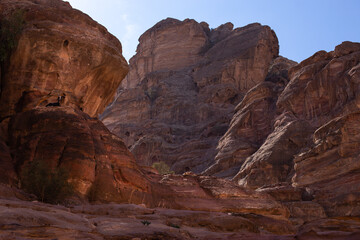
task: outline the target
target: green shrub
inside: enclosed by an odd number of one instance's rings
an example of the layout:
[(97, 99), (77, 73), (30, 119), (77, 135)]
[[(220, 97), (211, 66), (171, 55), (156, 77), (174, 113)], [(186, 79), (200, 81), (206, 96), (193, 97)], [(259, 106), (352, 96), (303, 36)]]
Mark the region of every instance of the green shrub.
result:
[(74, 188), (72, 184), (68, 182), (68, 172), (63, 168), (59, 168), (51, 170), (45, 163), (37, 161), (33, 161), (24, 166), (21, 175), (21, 184), (23, 189), (28, 192), (35, 195), (39, 201), (50, 203), (59, 203), (64, 201), (66, 197), (70, 196), (73, 192)]
[(17, 9), (8, 17), (0, 20), (0, 63), (3, 63), (2, 64), (10, 58), (11, 53), (17, 46), (18, 41), (20, 34), (23, 29), (25, 23), (24, 16), (24, 10), (22, 9)]
[(175, 171), (170, 171), (170, 168), (165, 162), (161, 161), (159, 162), (153, 163), (152, 166), (154, 168), (159, 172), (159, 174), (163, 175), (168, 174), (173, 174), (174, 172)]

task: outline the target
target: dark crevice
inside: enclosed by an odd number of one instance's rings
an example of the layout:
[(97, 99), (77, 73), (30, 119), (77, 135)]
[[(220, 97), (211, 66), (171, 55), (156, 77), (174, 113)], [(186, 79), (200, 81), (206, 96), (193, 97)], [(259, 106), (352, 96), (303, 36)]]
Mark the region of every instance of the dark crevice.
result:
[(69, 139), (67, 137), (63, 150), (62, 149), (61, 154), (58, 161), (57, 166), (58, 167), (60, 167), (62, 163), (64, 158), (64, 154), (68, 145), (68, 143)]

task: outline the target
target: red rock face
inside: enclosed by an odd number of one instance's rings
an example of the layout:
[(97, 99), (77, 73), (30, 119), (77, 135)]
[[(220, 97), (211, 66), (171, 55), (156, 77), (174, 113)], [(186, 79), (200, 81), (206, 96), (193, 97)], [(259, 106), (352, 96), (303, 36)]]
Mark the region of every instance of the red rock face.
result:
[[(299, 64), (278, 56), (277, 38), (270, 28), (255, 24), (233, 30), (233, 25), (228, 23), (210, 31), (207, 24), (189, 20), (182, 21), (167, 19), (157, 24), (141, 36), (137, 54), (131, 61), (130, 72), (118, 90), (116, 99), (103, 115), (103, 120), (115, 133), (125, 138), (135, 157), (120, 138), (109, 131), (96, 117), (109, 102), (127, 71), (127, 65), (122, 56), (120, 43), (101, 26), (63, 2), (55, 0), (11, 1), (0, 2), (1, 18), (8, 16), (13, 9), (24, 8), (26, 22), (17, 47), (1, 70), (0, 147), (0, 197), (10, 199), (32, 199), (16, 187), (19, 176), (28, 162), (41, 161), (53, 168), (64, 167), (70, 172), (69, 180), (75, 184), (77, 196), (100, 202), (109, 202), (142, 204), (153, 209), (132, 205), (125, 206), (116, 204), (80, 206), (65, 210), (61, 207), (10, 200), (0, 200), (0, 238), (70, 238), (75, 235), (84, 238), (145, 238), (149, 236), (159, 239), (212, 239), (355, 239), (359, 239), (360, 189), (359, 185), (360, 113), (359, 87), (360, 77), (360, 43), (345, 42), (329, 53), (320, 52)], [(141, 168), (136, 161), (149, 166), (154, 161), (164, 160), (180, 173), (188, 168), (198, 172), (233, 179), (233, 181), (188, 172), (182, 175), (159, 175), (149, 168)], [(46, 107), (47, 103), (55, 103), (58, 96), (65, 96), (58, 106)], [(141, 226), (140, 220), (153, 221), (152, 228)]]
[(107, 109), (101, 118), (105, 125), (113, 132), (122, 138), (130, 149), (139, 164), (148, 166), (157, 161), (164, 161), (177, 172), (183, 172), (190, 169), (194, 172), (201, 172), (211, 165), (216, 152), (215, 148), (219, 139), (225, 132), (228, 126), (234, 107), (251, 87), (264, 80), (271, 62), (278, 53), (278, 43), (275, 34), (269, 27), (258, 24), (251, 24), (242, 28), (234, 29), (232, 24), (228, 23), (210, 31), (207, 24), (188, 19), (183, 21), (172, 19), (167, 19), (158, 23), (140, 37), (137, 53), (130, 61), (130, 71), (118, 90), (115, 100)]
[(87, 114), (69, 107), (55, 107), (53, 108), (40, 108), (20, 113), (12, 117), (9, 126), (9, 130), (11, 134), (9, 141), (14, 163), (17, 168), (16, 170), (20, 172), (25, 163), (33, 161), (42, 161), (52, 168), (63, 167), (69, 170), (70, 177), (70, 181), (74, 183), (79, 193), (84, 196), (89, 195), (91, 190), (93, 194), (92, 198), (104, 201), (108, 201), (127, 202), (132, 194), (132, 202), (142, 203), (138, 193), (150, 191), (150, 185), (136, 164), (132, 155), (126, 148), (121, 139), (111, 134), (99, 120), (90, 118)]
[[(256, 162), (261, 162), (263, 157), (273, 155), (273, 158), (278, 158), (280, 154), (283, 154), (283, 150), (291, 151), (287, 146), (282, 143), (277, 143), (278, 147), (278, 153), (274, 152), (274, 143), (282, 138), (287, 138), (280, 132), (288, 126), (283, 126), (272, 133), (272, 138), (269, 134), (273, 131), (273, 127), (276, 115), (276, 102), (279, 95), (283, 90), (289, 80), (287, 75), (288, 69), (297, 63), (282, 57), (278, 57), (272, 63), (265, 81), (257, 85), (248, 91), (242, 101), (237, 106), (229, 128), (225, 134), (219, 141), (217, 148), (217, 154), (215, 157), (215, 163), (206, 170), (203, 174), (211, 174), (222, 177), (233, 177), (241, 170), (243, 175), (244, 171), (249, 172), (245, 169), (252, 169), (251, 165)], [(288, 166), (278, 172), (270, 175), (266, 174), (254, 173), (256, 178), (276, 176), (282, 171), (286, 172), (292, 168)], [(252, 155), (258, 160), (245, 160)], [(267, 144), (263, 142), (269, 136), (270, 138)], [(243, 178), (238, 174), (236, 179)], [(298, 125), (293, 127), (296, 132)], [(260, 185), (260, 187), (265, 179), (262, 179)], [(291, 165), (290, 163), (284, 162), (284, 164)], [(259, 149), (263, 143), (263, 149)], [(292, 156), (292, 153), (287, 154)]]
[[(71, 8), (70, 4), (60, 1), (32, 1), (1, 1), (1, 18), (8, 18), (15, 10), (23, 9), (25, 24), (19, 38), (17, 48), (11, 52), (11, 56), (1, 70), (0, 140), (1, 172), (1, 181), (13, 185), (17, 185), (19, 175), (29, 161), (43, 161), (52, 168), (65, 167), (70, 173), (70, 179), (75, 185), (77, 194), (83, 197), (93, 192), (94, 198), (103, 201), (129, 201), (140, 203), (145, 193), (150, 192), (150, 187), (144, 175), (136, 164), (133, 157), (121, 140), (110, 133), (100, 121), (89, 116), (96, 116), (108, 104), (121, 81), (127, 73), (128, 67), (122, 55), (120, 42), (103, 27), (84, 14)], [(46, 107), (47, 103), (56, 103), (59, 96), (63, 97), (58, 106)]]
[[(26, 9), (26, 24), (15, 52), (11, 56), (9, 64), (3, 79), (1, 105), (3, 110), (0, 128), (1, 171), (1, 181), (13, 186), (18, 184), (17, 176), (24, 170), (26, 163), (34, 161), (44, 162), (51, 168), (66, 168), (69, 172), (69, 180), (75, 185), (76, 195), (96, 201), (107, 202), (124, 202), (142, 204), (152, 207), (163, 207), (180, 209), (201, 210), (213, 212), (254, 213), (260, 215), (254, 220), (244, 220), (249, 226), (251, 232), (257, 232), (256, 228), (252, 228), (253, 222), (272, 219), (280, 224), (287, 223), (285, 232), (293, 232), (292, 227), (287, 222), (288, 210), (265, 193), (257, 193), (252, 190), (247, 190), (232, 183), (210, 177), (186, 176), (161, 176), (147, 172), (138, 166), (133, 156), (128, 150), (120, 138), (114, 135), (96, 118), (90, 117), (97, 114), (115, 89), (109, 85), (116, 77), (117, 85), (126, 72), (127, 67), (121, 55), (120, 44), (100, 26), (95, 23), (86, 16), (60, 1), (4, 1), (0, 6), (6, 10), (17, 7)], [(184, 28), (193, 31), (202, 30), (208, 40), (202, 26), (193, 21), (187, 21)], [(46, 107), (45, 105), (65, 93), (65, 101), (61, 101), (59, 106)], [(83, 60), (77, 58), (78, 65), (73, 62), (64, 63), (63, 52), (69, 51), (71, 59), (82, 56)], [(175, 68), (175, 64), (167, 61), (154, 66)], [(71, 23), (70, 18), (74, 20), (74, 29), (65, 30), (64, 24)], [(271, 31), (256, 24), (256, 31)], [(80, 33), (84, 33), (89, 39), (78, 39)], [(86, 72), (87, 80), (81, 80), (80, 74)], [(201, 56), (195, 50), (194, 61)], [(102, 91), (108, 93), (106, 98), (101, 96)], [(153, 96), (151, 91), (147, 91), (148, 97)], [(99, 41), (96, 49), (93, 41)], [(11, 82), (10, 77), (19, 80)], [(216, 38), (220, 39), (223, 33), (219, 34)], [(48, 91), (53, 91), (48, 95), (43, 95)], [(48, 65), (39, 61), (51, 62)], [(90, 75), (95, 71), (96, 78)], [(182, 120), (187, 116), (179, 115)], [(103, 99), (96, 105), (97, 99)], [(81, 32), (76, 31), (81, 25)], [(88, 55), (83, 55), (86, 48)], [(3, 193), (8, 196), (10, 191)], [(53, 75), (59, 77), (54, 80)], [(174, 109), (173, 114), (178, 114)]]
[[(228, 131), (219, 143), (218, 161), (208, 171), (215, 169), (219, 172), (231, 172), (237, 165), (239, 170), (233, 179), (240, 185), (255, 188), (264, 188), (281, 184), (291, 184), (296, 187), (306, 188), (306, 195), (302, 200), (312, 200), (323, 207), (327, 217), (356, 216), (359, 212), (358, 201), (359, 197), (358, 174), (359, 164), (357, 163), (359, 143), (358, 135), (359, 109), (358, 99), (359, 91), (359, 81), (360, 45), (356, 43), (345, 42), (335, 48), (333, 53), (320, 52), (299, 64), (290, 68), (289, 73), (290, 80), (283, 91), (278, 92), (278, 100), (272, 110), (268, 111), (269, 105), (260, 105), (256, 108), (257, 100), (251, 96), (258, 96), (266, 102), (276, 99), (267, 97), (271, 95), (263, 90), (265, 85), (261, 84), (249, 91), (243, 101), (238, 107)], [(256, 118), (256, 111), (266, 112), (267, 124), (263, 124), (260, 117)], [(256, 129), (262, 129), (260, 137), (256, 143)], [(291, 208), (295, 207), (286, 203)], [(250, 114), (247, 118), (245, 113)]]
[(96, 116), (104, 110), (105, 106), (109, 104), (112, 99), (118, 85), (127, 73), (128, 69), (127, 64), (121, 53), (121, 43), (103, 27), (95, 22), (88, 16), (76, 10), (72, 9), (70, 5), (61, 1), (12, 1), (3, 0), (0, 5), (1, 17), (11, 15), (14, 10), (24, 9), (25, 26), (22, 31), (17, 47), (11, 56), (6, 69), (2, 69), (0, 117), (8, 116), (23, 110), (45, 105), (50, 102), (56, 102), (57, 96), (66, 95), (63, 105), (79, 108), (91, 116)]

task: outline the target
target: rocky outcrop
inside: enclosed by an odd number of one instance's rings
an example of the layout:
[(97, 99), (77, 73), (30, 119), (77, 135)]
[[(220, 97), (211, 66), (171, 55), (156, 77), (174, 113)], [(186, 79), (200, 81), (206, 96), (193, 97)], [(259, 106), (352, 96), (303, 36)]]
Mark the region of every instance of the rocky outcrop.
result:
[(314, 134), (314, 146), (307, 151), (300, 154), (294, 159), (295, 165), (295, 174), (293, 178), (293, 182), (295, 186), (307, 187), (312, 190), (315, 200), (323, 205), (328, 215), (333, 216), (358, 216), (360, 212), (359, 201), (360, 192), (359, 181), (359, 167), (358, 159), (359, 157), (360, 131), (358, 127), (360, 112), (355, 112), (344, 116), (336, 118), (319, 128)]
[[(294, 175), (295, 184), (304, 187), (307, 178), (315, 182), (328, 179), (333, 175), (325, 168), (323, 178), (318, 178), (313, 175), (304, 176), (312, 171), (318, 171), (310, 161), (308, 166), (311, 170), (307, 169), (297, 173), (301, 168), (301, 159), (308, 155), (301, 153), (317, 147), (319, 140), (315, 139), (313, 144), (312, 138), (317, 136), (316, 129), (325, 127), (327, 123), (333, 119), (359, 110), (358, 98), (359, 64), (359, 43), (344, 42), (332, 52), (321, 51), (297, 65), (292, 62), (282, 58), (276, 59), (271, 67), (264, 83), (260, 83), (248, 92), (241, 103), (237, 106), (229, 128), (225, 134), (220, 140), (217, 148), (218, 152), (215, 158), (216, 162), (203, 173), (227, 177), (236, 175), (233, 179), (240, 185), (255, 188), (279, 184), (284, 182), (291, 183)], [(357, 168), (356, 164), (349, 165), (355, 169)], [(294, 169), (294, 162), (300, 161)], [(299, 154), (304, 157), (295, 158)], [(341, 155), (336, 157), (342, 159)], [(331, 140), (322, 140), (328, 142)], [(328, 162), (328, 154), (326, 158)]]
[[(315, 207), (319, 210), (312, 210), (316, 215), (326, 217), (355, 216), (359, 215), (358, 198), (359, 193), (358, 174), (359, 167), (356, 161), (359, 154), (358, 150), (359, 136), (357, 124), (359, 120), (359, 79), (360, 47), (359, 43), (344, 42), (329, 53), (322, 51), (294, 66), (288, 69), (289, 83), (283, 88), (276, 92), (267, 90), (279, 79), (279, 74), (272, 74), (270, 70), (267, 78), (271, 83), (265, 82), (258, 85), (248, 92), (242, 102), (237, 107), (229, 129), (219, 142), (217, 162), (204, 173), (219, 174), (230, 174), (238, 171), (233, 180), (240, 185), (265, 191), (281, 201), (288, 207), (294, 223), (299, 222), (296, 218), (304, 213), (309, 206)], [(274, 191), (273, 187), (280, 184), (291, 185), (302, 190)], [(302, 192), (299, 199), (283, 199), (282, 195), (288, 196), (292, 191)], [(262, 100), (262, 105), (258, 103), (258, 99)], [(269, 102), (273, 104), (269, 111)], [(260, 112), (266, 115), (255, 115)], [(302, 201), (312, 201), (307, 203)], [(322, 210), (317, 207), (321, 206)]]
[[(265, 82), (260, 83), (248, 91), (243, 99), (235, 109), (235, 113), (233, 117), (228, 130), (219, 141), (217, 148), (217, 154), (215, 157), (215, 163), (207, 169), (204, 173), (223, 177), (233, 177), (239, 172), (240, 168), (247, 166), (248, 169), (253, 162), (261, 162), (261, 158), (268, 157), (270, 153), (276, 158), (283, 154), (282, 149), (288, 149), (282, 142), (277, 144), (280, 148), (277, 154), (272, 152), (267, 154), (266, 151), (273, 151), (274, 139), (278, 139), (285, 126), (281, 127), (274, 131), (273, 126), (276, 119), (276, 102), (278, 97), (285, 87), (288, 82), (288, 69), (297, 63), (282, 57), (277, 57), (271, 65)], [(277, 176), (277, 174), (266, 175), (255, 173), (256, 177), (269, 176)], [(252, 155), (258, 159), (254, 161), (245, 159)], [(298, 125), (293, 127), (296, 132)], [(268, 143), (263, 142), (269, 137)], [(268, 135), (272, 132), (272, 137)], [(288, 165), (287, 169), (292, 169)], [(262, 144), (263, 148), (259, 149)], [(254, 154), (258, 149), (258, 153)], [(237, 178), (241, 178), (238, 174)]]
[(128, 71), (128, 66), (122, 55), (120, 42), (103, 27), (81, 12), (73, 9), (68, 3), (59, 0), (45, 1), (30, 0), (6, 1), (0, 3), (1, 20), (8, 19), (15, 14), (21, 14), (24, 21), (22, 30), (17, 40), (17, 45), (1, 65), (0, 130), (1, 181), (12, 186), (19, 186), (19, 177), (29, 162), (43, 162), (50, 168), (65, 168), (70, 172), (69, 181), (73, 182), (78, 196), (84, 198), (91, 193), (97, 200), (127, 202), (129, 198), (138, 203), (142, 202), (143, 194), (151, 191), (145, 176), (136, 164), (132, 155), (120, 139), (109, 132), (99, 120), (91, 117), (97, 116), (111, 100), (118, 86)]
[(278, 54), (278, 43), (275, 34), (269, 27), (258, 24), (253, 24), (240, 28), (234, 29), (232, 24), (228, 23), (211, 30), (205, 22), (199, 23), (188, 19), (181, 21), (174, 19), (167, 19), (158, 23), (140, 37), (136, 55), (130, 61), (130, 69), (129, 73), (119, 88), (114, 101), (106, 110), (101, 118), (105, 125), (114, 133), (121, 137), (134, 155), (138, 163), (142, 165), (150, 165), (154, 162), (165, 161), (176, 172), (184, 172), (188, 170), (195, 172), (201, 172), (213, 163), (217, 142), (227, 129), (235, 106), (243, 97), (248, 90), (257, 84), (264, 81), (271, 63)]
[(22, 31), (18, 40), (17, 48), (13, 51), (5, 69), (1, 69), (1, 96), (0, 117), (2, 118), (24, 110), (33, 108), (37, 106), (44, 106), (50, 102), (56, 102), (57, 97), (64, 95), (66, 100), (61, 104), (81, 109), (91, 116), (98, 116), (111, 101), (118, 85), (128, 72), (128, 67), (126, 61), (123, 57), (120, 42), (103, 27), (81, 12), (72, 8), (68, 3), (58, 0), (45, 1), (3, 0), (0, 6), (1, 18), (6, 18), (16, 11), (24, 10), (22, 14), (25, 21)]
[(231, 213), (222, 213), (198, 211), (176, 210), (157, 208), (147, 208), (142, 206), (127, 204), (102, 204), (67, 207), (15, 200), (6, 200), (0, 199), (0, 238), (5, 239), (18, 238), (67, 239), (75, 237), (81, 239), (187, 239), (278, 239), (282, 240), (301, 239), (358, 239), (360, 228), (358, 217), (332, 218), (309, 221), (295, 233), (287, 222), (266, 218), (252, 214), (239, 215)]
[[(77, 198), (71, 198), (78, 204), (91, 200), (95, 202), (121, 202), (143, 204), (149, 207), (163, 207), (184, 210), (214, 212), (219, 214), (219, 223), (204, 222), (223, 231), (231, 231), (243, 225), (220, 225), (221, 219), (230, 223), (231, 219), (225, 219), (226, 213), (240, 214), (240, 219), (246, 229), (251, 233), (258, 233), (257, 223), (275, 234), (292, 234), (294, 230), (288, 220), (289, 210), (266, 193), (260, 193), (240, 187), (233, 183), (212, 177), (199, 176), (190, 174), (182, 176), (161, 176), (138, 166), (133, 155), (129, 152), (120, 138), (114, 135), (95, 117), (115, 89), (107, 92), (107, 97), (95, 104), (102, 96), (96, 95), (94, 102), (90, 106), (84, 99), (92, 99), (91, 94), (99, 94), (111, 86), (106, 84), (116, 79), (117, 85), (128, 69), (121, 55), (120, 44), (100, 26), (81, 13), (61, 1), (27, 1), (5, 1), (0, 4), (4, 14), (14, 8), (24, 9), (26, 23), (19, 40), (19, 45), (10, 57), (2, 82), (3, 90), (1, 100), (3, 109), (0, 130), (1, 163), (2, 169), (1, 181), (13, 187), (23, 184), (18, 178), (30, 162), (43, 162), (51, 169), (62, 168), (69, 170), (69, 181), (74, 184)], [(178, 85), (178, 89), (184, 85), (194, 90), (197, 100), (208, 95), (201, 93), (204, 85), (197, 90), (194, 79), (206, 81), (199, 72), (204, 70), (200, 68), (193, 71), (197, 76), (192, 77), (183, 71), (165, 72), (158, 71), (146, 75), (147, 80), (158, 75), (171, 77), (169, 81), (160, 82), (165, 89)], [(217, 41), (233, 41), (240, 36), (255, 37), (259, 35), (271, 36), (276, 40), (269, 28), (258, 25), (253, 25), (248, 27), (234, 31), (232, 36), (226, 36), (228, 27), (218, 29)], [(93, 55), (100, 58), (84, 65), (80, 64), (78, 73), (74, 62), (69, 67), (74, 75), (67, 71), (56, 44), (60, 38), (68, 40), (61, 40), (59, 48), (69, 48), (75, 56), (89, 57)], [(185, 124), (169, 130), (186, 135), (188, 130), (196, 127), (188, 125), (187, 116), (179, 112), (180, 108), (174, 108), (169, 116), (165, 111), (163, 116), (171, 122), (171, 115), (178, 116), (175, 120)], [(88, 43), (77, 42), (78, 32), (64, 29), (62, 24), (69, 24), (73, 18), (75, 29), (81, 26), (81, 30), (89, 33), (87, 37), (99, 36), (93, 40), (103, 49), (93, 48), (86, 44), (95, 44), (89, 39), (85, 39)], [(34, 200), (33, 196), (10, 189), (0, 191), (0, 196), (4, 198), (15, 198), (19, 196), (23, 199)], [(76, 78), (81, 71), (92, 73), (97, 60), (102, 61), (96, 68), (96, 77), (87, 81)], [(36, 65), (41, 59), (52, 60), (51, 71), (60, 75), (60, 81), (47, 76), (49, 65)], [(162, 98), (153, 98), (157, 92), (147, 87), (145, 100), (153, 104)], [(245, 59), (239, 62), (252, 60), (245, 54), (252, 49), (254, 52), (261, 51), (252, 48), (247, 44), (237, 54)], [(188, 24), (202, 27), (207, 44), (210, 44), (206, 25), (189, 20)], [(60, 224), (64, 223), (52, 215), (44, 220), (45, 225), (54, 223), (51, 219)], [(173, 92), (175, 98), (187, 99), (188, 93)], [(31, 210), (16, 214), (31, 216), (35, 212)], [(74, 225), (72, 230), (66, 228), (70, 235), (79, 230)], [(221, 131), (215, 129), (207, 132), (208, 137), (216, 130), (218, 136)], [(220, 55), (215, 58), (219, 62), (228, 55)], [(18, 77), (19, 82), (9, 82), (9, 78)], [(142, 88), (135, 88), (128, 91), (140, 91), (145, 94)], [(75, 90), (79, 86), (85, 87), (81, 93)], [(30, 63), (34, 64), (33, 73), (28, 69)], [(276, 48), (268, 57), (269, 61), (276, 52)], [(38, 42), (32, 38), (37, 30)], [(81, 56), (86, 47), (89, 55)], [(222, 65), (231, 68), (232, 62)], [(35, 41), (34, 45), (25, 45), (30, 41)], [(196, 57), (203, 58), (201, 54), (196, 51)], [(167, 67), (175, 67), (166, 60)], [(9, 222), (5, 221), (2, 226), (8, 227)], [(212, 55), (211, 48), (204, 52)], [(20, 60), (20, 50), (25, 53)], [(173, 78), (186, 75), (185, 79)], [(112, 44), (112, 48), (100, 44)], [(50, 89), (53, 94), (44, 95)], [(68, 81), (62, 78), (68, 74)], [(61, 97), (56, 105), (56, 97)], [(165, 26), (158, 26), (159, 31)], [(278, 225), (270, 224), (273, 220)], [(21, 92), (19, 100), (17, 91)], [(163, 96), (162, 105), (166, 102)], [(116, 64), (116, 70), (111, 70)], [(97, 90), (91, 90), (95, 85)], [(208, 114), (201, 117), (206, 119)], [(78, 99), (83, 99), (84, 104)], [(210, 121), (215, 121), (217, 116)], [(191, 111), (195, 113), (195, 107)]]
[(29, 162), (36, 161), (45, 162), (51, 168), (63, 168), (68, 169), (71, 181), (76, 187), (77, 192), (83, 196), (88, 196), (93, 200), (141, 203), (145, 193), (150, 193), (150, 184), (135, 162), (133, 156), (127, 149), (121, 139), (110, 133), (102, 123), (97, 118), (90, 118), (87, 114), (69, 107), (56, 107), (52, 108), (39, 108), (16, 114), (11, 118), (9, 126), (10, 137), (9, 146), (16, 172), (21, 173), (24, 166)]

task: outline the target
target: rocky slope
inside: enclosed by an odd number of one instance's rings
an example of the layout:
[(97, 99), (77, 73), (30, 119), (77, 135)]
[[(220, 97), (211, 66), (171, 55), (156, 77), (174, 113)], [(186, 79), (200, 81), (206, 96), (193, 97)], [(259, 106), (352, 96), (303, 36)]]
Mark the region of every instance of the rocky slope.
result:
[(163, 161), (170, 165), (175, 172), (184, 172), (188, 170), (195, 172), (200, 172), (204, 170), (211, 164), (214, 157), (217, 143), (228, 127), (235, 106), (243, 97), (247, 91), (258, 83), (264, 81), (271, 63), (278, 54), (278, 42), (275, 34), (269, 27), (258, 24), (251, 24), (242, 28), (233, 29), (233, 25), (228, 23), (211, 30), (205, 22), (197, 23), (196, 21), (187, 19), (183, 21), (169, 18), (158, 23), (140, 37), (137, 53), (130, 61), (130, 71), (118, 90), (114, 101), (101, 116), (102, 121), (114, 133), (121, 137), (134, 155), (138, 163), (142, 165), (150, 165), (154, 162)]
[[(296, 233), (294, 227), (287, 221), (273, 219), (254, 214), (243, 213), (239, 214), (231, 212), (223, 213), (208, 211), (200, 211), (178, 210), (159, 208), (147, 208), (143, 206), (130, 204), (97, 204), (66, 207), (33, 202), (28, 202), (12, 199), (0, 199), (0, 239), (92, 239), (96, 240), (105, 239), (208, 239), (275, 239), (279, 240), (306, 239), (333, 239), (340, 240), (345, 239), (354, 240), (360, 238), (360, 221), (359, 217), (326, 218), (318, 220), (315, 216), (321, 217), (322, 212), (315, 206), (305, 205), (292, 204), (291, 209), (297, 209), (293, 211), (299, 216), (312, 213), (313, 217), (308, 217), (305, 224)], [(3, 194), (5, 189), (0, 185)]]

